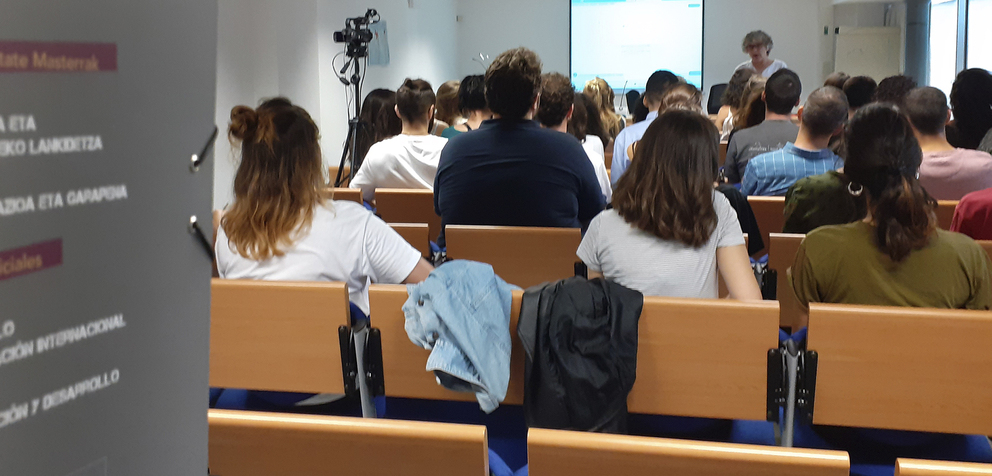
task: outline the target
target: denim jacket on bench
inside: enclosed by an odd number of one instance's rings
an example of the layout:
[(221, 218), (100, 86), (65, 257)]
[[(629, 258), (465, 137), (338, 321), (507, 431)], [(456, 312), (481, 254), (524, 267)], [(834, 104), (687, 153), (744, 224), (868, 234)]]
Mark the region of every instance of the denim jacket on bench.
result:
[(509, 380), (511, 340), (509, 327), (513, 287), (494, 274), (490, 265), (468, 261), (456, 260), (444, 264), (434, 270), (424, 282), (407, 286), (409, 296), (403, 307), (406, 330), (411, 342), (432, 351), (427, 361), (426, 370), (434, 372), (438, 383), (451, 390), (474, 392), (483, 412), (491, 413), (505, 397)]

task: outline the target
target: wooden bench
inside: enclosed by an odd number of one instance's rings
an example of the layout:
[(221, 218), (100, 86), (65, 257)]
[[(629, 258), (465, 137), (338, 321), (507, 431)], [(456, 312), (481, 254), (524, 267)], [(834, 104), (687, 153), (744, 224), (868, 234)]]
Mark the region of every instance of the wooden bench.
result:
[(722, 167), (724, 166), (726, 162), (727, 152), (729, 141), (720, 141), (719, 146), (719, 166)]
[(386, 223), (423, 223), (428, 225), (430, 240), (436, 240), (441, 230), (441, 218), (435, 214), (433, 192), (429, 190), (417, 189), (375, 189), (376, 212)]
[(576, 251), (581, 241), (580, 229), (571, 228), (508, 227), (448, 225), (444, 231), (448, 257), (454, 259), (465, 259), (491, 264), (498, 275), (507, 282), (525, 288), (543, 283), (571, 277), (575, 274)]
[(822, 304), (810, 304), (808, 349), (817, 353), (812, 420), (814, 424), (915, 431), (989, 435), (992, 431), (992, 311), (978, 311)]
[(339, 342), (339, 329), (350, 327), (349, 297), (345, 283), (317, 282), (286, 282), (212, 279), (211, 284), (210, 387), (309, 393), (346, 393), (342, 368), (342, 351)]
[[(347, 187), (350, 182), (350, 178), (351, 166), (346, 164), (342, 173), (343, 187)], [(328, 172), (329, 182), (332, 187), (337, 176), (338, 166), (334, 165), (328, 167)]]
[(992, 241), (982, 240), (977, 240), (976, 242), (985, 250), (987, 254), (989, 254), (990, 258), (992, 258)]
[(895, 476), (971, 476), (992, 475), (992, 465), (988, 464), (962, 463), (941, 461), (900, 458), (896, 460)]
[(335, 188), (327, 187), (322, 190), (322, 195), (324, 199), (331, 199), (341, 201), (353, 201), (360, 204), (363, 204), (363, 200), (361, 194), (361, 190), (357, 189), (343, 188)]
[(958, 200), (939, 200), (938, 205), (935, 211), (937, 216), (939, 227), (945, 230), (949, 230), (952, 222), (954, 211), (958, 203)]
[(390, 226), (409, 243), (420, 252), (423, 257), (431, 257), (430, 240), (430, 234), (428, 225), (418, 223), (414, 224), (400, 223), (390, 223)]
[(747, 200), (752, 209), (756, 221), (762, 235), (763, 241), (767, 248), (770, 241), (769, 237), (771, 233), (779, 233), (783, 230), (784, 224), (784, 197), (748, 196)]
[[(681, 299), (646, 297), (639, 322), (637, 379), (628, 399), (629, 411), (636, 413), (716, 418), (764, 420), (766, 415), (768, 373), (767, 350), (778, 347), (778, 305), (774, 302), (741, 302), (726, 300)], [(394, 285), (372, 285), (369, 292), (372, 324), (381, 332), (382, 368), (386, 396), (438, 400), (475, 401), (474, 395), (447, 390), (436, 383), (434, 376), (425, 369), (430, 352), (411, 343), (404, 328), (405, 319), (401, 308), (407, 297), (406, 287)], [(524, 354), (516, 332), (522, 290), (513, 294), (510, 330), (513, 345), (511, 353), (509, 386), (504, 404), (523, 404)]]
[(806, 235), (794, 234), (770, 233), (768, 244), (768, 266), (777, 272), (776, 296), (780, 306), (780, 326), (796, 330), (806, 325), (805, 313), (795, 296), (789, 281), (788, 271), (793, 265), (800, 245)]
[(529, 474), (533, 476), (596, 476), (610, 474), (629, 476), (651, 476), (669, 474), (684, 476), (721, 476), (725, 475), (748, 476), (848, 476), (850, 468), (849, 456), (844, 452), (690, 441), (531, 428), (528, 435)]
[(385, 476), (401, 475), (420, 476), (456, 474), (488, 476), (488, 455), (485, 426), (353, 418), (219, 410), (208, 410), (209, 434), (209, 474), (220, 476), (269, 476), (274, 475), (319, 476), (346, 475)]

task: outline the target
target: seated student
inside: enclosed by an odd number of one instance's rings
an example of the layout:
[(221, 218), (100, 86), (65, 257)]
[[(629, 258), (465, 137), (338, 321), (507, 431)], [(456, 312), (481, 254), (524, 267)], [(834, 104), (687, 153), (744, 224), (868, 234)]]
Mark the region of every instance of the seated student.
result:
[(768, 56), (774, 45), (770, 36), (766, 33), (760, 30), (748, 32), (742, 42), (742, 51), (750, 56), (750, 60), (744, 62), (737, 66), (734, 70), (748, 69), (753, 71), (761, 76), (768, 78), (778, 71), (787, 68), (786, 63), (777, 59), (773, 60)]
[[(587, 121), (585, 104), (576, 109), (576, 97), (585, 95), (576, 93), (569, 78), (559, 73), (547, 73), (542, 76), (541, 99), (537, 113), (537, 117), (543, 127), (564, 133), (568, 133), (568, 126), (575, 116), (577, 110), (581, 108), (583, 122)], [(587, 140), (590, 137), (596, 137), (591, 135), (582, 137), (583, 148), (595, 171), (605, 200), (609, 201), (612, 196), (612, 192), (601, 143), (595, 144)]]
[(604, 79), (597, 77), (586, 82), (585, 87), (582, 92), (593, 106), (599, 111), (600, 121), (602, 123), (607, 139), (604, 140), (604, 144), (615, 138), (626, 125), (622, 116), (616, 113), (614, 105), (615, 97), (614, 91)]
[(322, 200), (323, 175), (317, 128), (307, 112), (282, 97), (265, 101), (256, 109), (239, 105), (232, 110), (229, 134), (232, 142), (240, 142), (241, 160), (234, 181), (235, 201), (221, 219), (215, 246), (218, 271), (221, 278), (285, 281), (342, 281), (347, 284), (351, 300), (367, 315), (369, 311), (367, 283), (416, 283), (424, 280), (433, 269), (420, 254), (391, 228), (359, 204), (348, 201)]
[(465, 118), (461, 114), (458, 104), (458, 99), (460, 91), (460, 81), (452, 80), (444, 83), (439, 86), (436, 93), (435, 116), (435, 122), (434, 131), (435, 135), (441, 136), (444, 130), (461, 123), (465, 122)]
[(843, 169), (801, 179), (788, 189), (785, 196), (783, 233), (806, 234), (820, 226), (852, 223), (863, 219), (867, 213), (867, 206), (863, 195), (854, 196), (849, 192), (848, 187), (851, 181), (843, 173)]
[(847, 127), (848, 156), (845, 163), (845, 173), (852, 181), (849, 193), (866, 196), (869, 214), (865, 220), (845, 225), (825, 226), (810, 232), (800, 246), (791, 271), (790, 281), (800, 304), (806, 308), (811, 302), (943, 308), (989, 309), (992, 304), (992, 273), (988, 257), (981, 247), (967, 236), (938, 229), (934, 210), (936, 205), (915, 177), (923, 157), (908, 120), (895, 106), (884, 104), (873, 104), (860, 109)]
[(827, 76), (824, 82), (824, 86), (832, 86), (837, 88), (843, 90), (844, 86), (846, 82), (851, 77), (849, 75), (843, 72), (834, 72)]
[(724, 168), (725, 176), (731, 184), (740, 182), (749, 161), (757, 155), (781, 149), (788, 143), (796, 140), (800, 128), (791, 122), (792, 109), (798, 105), (802, 90), (801, 82), (797, 74), (787, 68), (778, 71), (767, 80), (762, 97), (766, 109), (764, 121), (755, 126), (735, 132), (729, 140)]
[[(640, 140), (645, 131), (656, 117), (661, 106), (661, 101), (665, 93), (670, 87), (683, 81), (677, 76), (666, 70), (657, 70), (648, 78), (644, 92), (641, 97), (642, 103), (648, 112), (645, 118), (626, 128), (617, 135), (615, 139), (611, 170), (611, 182), (614, 189), (630, 162), (630, 158), (627, 153), (628, 146)], [(638, 113), (635, 109), (635, 118)]]
[(755, 75), (748, 80), (741, 97), (737, 112), (732, 119), (732, 126), (731, 131), (727, 138), (728, 142), (735, 132), (755, 126), (764, 121), (766, 113), (765, 104), (763, 98), (767, 78)]
[(727, 87), (720, 99), (721, 103), (721, 107), (716, 117), (715, 124), (721, 128), (721, 140), (727, 140), (733, 128), (734, 118), (739, 112), (740, 105), (750, 78), (755, 75), (754, 71), (746, 68), (735, 71), (728, 83)]
[(877, 83), (870, 77), (866, 76), (856, 76), (847, 80), (844, 84), (843, 90), (848, 101), (850, 109), (849, 118), (853, 116), (856, 111), (862, 107), (870, 103), (877, 87)]
[(402, 123), (395, 112), (396, 100), (396, 92), (386, 89), (375, 89), (368, 93), (364, 101), (363, 101), (356, 140), (356, 156), (364, 158), (373, 144), (394, 136), (402, 132)]
[(955, 208), (950, 230), (964, 234), (976, 240), (992, 240), (992, 188), (968, 193), (960, 200)]
[(434, 195), (435, 210), (442, 220), (442, 230), (438, 245), (444, 247), (444, 227), (448, 224), (512, 226), (581, 227), (601, 211), (605, 204), (593, 167), (578, 141), (569, 135), (541, 128), (533, 118), (539, 104), (541, 81), (541, 62), (535, 53), (525, 48), (517, 48), (500, 54), (488, 68), (486, 75), (486, 98), (495, 119), (487, 121), (476, 131), (453, 138), (443, 150), (435, 180)]
[(458, 107), (467, 121), (447, 128), (442, 132), (441, 136), (449, 139), (459, 134), (478, 129), (484, 121), (492, 118), (492, 113), (486, 105), (484, 75), (471, 75), (464, 78), (461, 83), (458, 92)]
[(808, 98), (804, 106), (799, 109), (800, 128), (795, 143), (787, 143), (783, 149), (759, 155), (749, 162), (743, 177), (741, 191), (747, 195), (770, 196), (782, 196), (798, 180), (808, 176), (817, 175), (841, 168), (843, 163), (841, 158), (829, 150), (828, 146), (831, 138), (842, 129), (848, 115), (848, 104), (842, 91), (829, 85), (813, 91)]
[(363, 200), (372, 203), (376, 188), (409, 188), (433, 190), (434, 179), (441, 151), (447, 143), (447, 139), (430, 134), (430, 126), (434, 112), (435, 95), (429, 83), (419, 79), (415, 80), (407, 79), (397, 91), (395, 113), (403, 121), (401, 134), (374, 144), (369, 150), (361, 167), (350, 184), (349, 188), (362, 189)]
[(972, 68), (959, 72), (950, 91), (950, 102), (954, 117), (954, 121), (947, 126), (947, 137), (950, 144), (956, 147), (968, 149), (977, 149), (984, 139), (992, 130), (992, 73), (982, 68)]
[(872, 96), (872, 102), (880, 102), (893, 104), (901, 108), (905, 106), (905, 100), (910, 91), (917, 87), (917, 82), (908, 76), (900, 75), (896, 75), (887, 77), (880, 81)]
[[(592, 122), (598, 126), (598, 119), (595, 115), (596, 110), (583, 94), (575, 94), (572, 115), (567, 121), (566, 131), (574, 136), (580, 141), (596, 172), (605, 199), (608, 204), (611, 200), (613, 193), (608, 171), (605, 165), (605, 150), (602, 144), (601, 138), (590, 132), (589, 128)], [(542, 109), (545, 104), (546, 98), (542, 93)]]
[(714, 190), (718, 157), (718, 131), (708, 117), (692, 111), (673, 109), (658, 116), (645, 133), (637, 148), (635, 160), (617, 186), (613, 201), (614, 208), (603, 212), (592, 221), (576, 253), (588, 267), (590, 277), (601, 276), (647, 295), (701, 298), (718, 298), (717, 270), (723, 277), (733, 299), (761, 300), (761, 295), (751, 268), (737, 216), (726, 198)]
[(945, 94), (938, 89), (931, 87), (913, 89), (907, 96), (903, 109), (909, 119), (923, 153), (923, 160), (919, 171), (921, 184), (934, 199), (941, 200), (958, 200), (968, 193), (992, 187), (992, 156), (984, 152), (953, 147), (946, 139), (945, 126), (951, 117)]

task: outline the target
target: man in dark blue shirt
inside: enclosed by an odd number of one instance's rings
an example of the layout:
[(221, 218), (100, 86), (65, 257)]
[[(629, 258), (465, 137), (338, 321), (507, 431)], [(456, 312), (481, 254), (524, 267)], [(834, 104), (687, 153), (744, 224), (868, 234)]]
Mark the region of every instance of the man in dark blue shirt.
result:
[(524, 47), (502, 53), (489, 67), (485, 76), (487, 101), (495, 119), (484, 122), (479, 129), (452, 138), (442, 152), (434, 184), (435, 211), (442, 219), (442, 231), (437, 244), (445, 247), (443, 226), (449, 224), (510, 226), (582, 227), (604, 208), (604, 199), (593, 168), (580, 143), (573, 136), (541, 128), (533, 118), (538, 106), (541, 83), (541, 64), (536, 54)]

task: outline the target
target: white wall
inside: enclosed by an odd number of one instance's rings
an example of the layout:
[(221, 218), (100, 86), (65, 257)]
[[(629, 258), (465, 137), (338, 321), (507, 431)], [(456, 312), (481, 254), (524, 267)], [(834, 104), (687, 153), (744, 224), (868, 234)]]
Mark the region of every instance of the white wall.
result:
[[(348, 112), (346, 108), (345, 89), (333, 73), (344, 65), (340, 57), (332, 69), (331, 60), (344, 46), (333, 42), (333, 31), (343, 29), (345, 18), (364, 15), (369, 3), (356, 0), (219, 0), (217, 104), (215, 122), (222, 131), (216, 145), (214, 187), (214, 208), (221, 208), (233, 199), (232, 184), (237, 161), (225, 137), (231, 108), (240, 104), (256, 106), (262, 98), (282, 95), (309, 111), (321, 131), (321, 143), (325, 164), (338, 164), (347, 130)], [(396, 89), (406, 77), (422, 77), (436, 86), (449, 79), (458, 77), (456, 65), (457, 38), (454, 0), (417, 0), (411, 3), (406, 0), (376, 0), (376, 7), (388, 28), (391, 62), (388, 66), (371, 66), (367, 71), (363, 94), (377, 87)]]
[[(821, 84), (824, 77), (832, 71), (833, 54), (832, 25), (833, 7), (830, 0), (706, 0), (704, 16), (704, 92), (708, 92), (710, 85), (728, 81), (736, 66), (749, 58), (739, 47), (746, 32), (757, 29), (768, 31), (775, 41), (773, 56), (787, 62), (790, 68), (796, 71), (804, 81), (804, 93)], [(458, 70), (461, 75), (482, 73), (481, 65), (471, 60), (481, 52), (494, 57), (503, 50), (518, 46), (525, 46), (536, 51), (542, 59), (546, 71), (559, 71), (567, 74), (569, 67), (569, 0), (458, 0)], [(609, 25), (604, 25), (604, 34), (608, 34)], [(831, 33), (824, 36), (824, 26)]]

